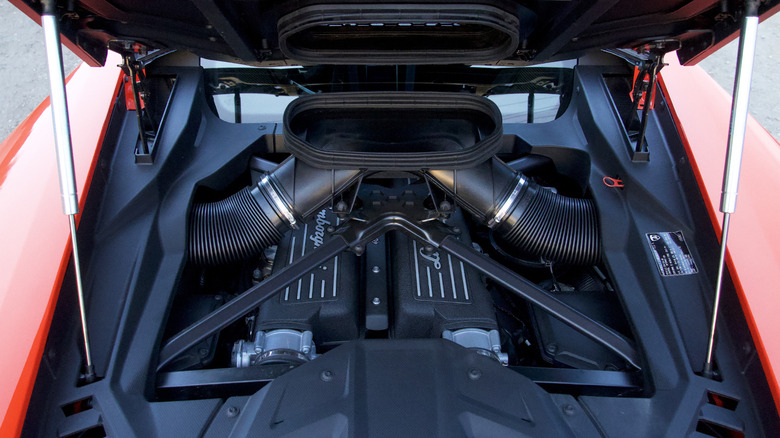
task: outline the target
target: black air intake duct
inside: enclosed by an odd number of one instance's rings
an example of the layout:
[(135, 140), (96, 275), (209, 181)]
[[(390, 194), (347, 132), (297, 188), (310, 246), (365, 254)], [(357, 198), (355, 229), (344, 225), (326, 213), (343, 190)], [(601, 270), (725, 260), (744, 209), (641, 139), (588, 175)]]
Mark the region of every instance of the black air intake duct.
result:
[(285, 230), (296, 228), (301, 219), (309, 216), (359, 178), (360, 170), (328, 170), (316, 169), (290, 157), (254, 186), (247, 187), (225, 199), (216, 202), (194, 204), (190, 219), (189, 242), (189, 257), (192, 262), (201, 265), (217, 265), (235, 262), (260, 254), (265, 247), (277, 244)]
[(550, 261), (574, 265), (594, 265), (600, 260), (600, 245), (596, 207), (591, 200), (566, 197), (536, 184), (507, 166), (496, 157), (472, 169), (454, 170), (432, 170), (428, 172), (434, 183), (454, 197), (463, 207), (490, 227), (510, 246), (516, 248), (520, 254), (538, 256)]

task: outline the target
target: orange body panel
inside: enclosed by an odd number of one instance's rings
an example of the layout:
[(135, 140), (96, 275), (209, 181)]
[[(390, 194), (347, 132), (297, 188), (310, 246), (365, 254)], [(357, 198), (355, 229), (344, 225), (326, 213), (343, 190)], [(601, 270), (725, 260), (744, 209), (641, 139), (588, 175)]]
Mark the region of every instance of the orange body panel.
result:
[[(780, 410), (780, 386), (777, 381), (780, 368), (780, 339), (777, 335), (780, 299), (775, 286), (780, 283), (780, 194), (780, 145), (750, 116), (745, 142), (737, 207), (737, 211), (732, 215), (728, 240), (727, 263), (771, 389), (776, 404)], [(681, 67), (674, 56), (668, 56), (670, 65), (662, 70), (660, 83), (667, 98), (697, 179), (713, 225), (719, 237), (723, 216), (719, 211), (729, 126), (731, 97), (699, 66)]]
[[(0, 217), (0, 330), (3, 338), (3, 351), (0, 355), (0, 411), (4, 413), (0, 429), (0, 437), (12, 437), (20, 434), (31, 392), (37, 373), (63, 276), (70, 258), (69, 226), (67, 217), (62, 213), (51, 115), (47, 98), (0, 146), (0, 203), (4, 210)], [(117, 56), (109, 59), (105, 68), (92, 68), (82, 65), (69, 78), (67, 86), (75, 167), (81, 207), (83, 206), (114, 102), (119, 91), (121, 72), (115, 65), (120, 61)]]

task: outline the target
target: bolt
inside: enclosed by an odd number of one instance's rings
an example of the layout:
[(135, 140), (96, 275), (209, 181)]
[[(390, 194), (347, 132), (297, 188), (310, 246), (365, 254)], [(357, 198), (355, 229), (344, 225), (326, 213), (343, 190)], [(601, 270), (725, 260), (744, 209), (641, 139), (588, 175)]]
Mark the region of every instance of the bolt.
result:
[(473, 368), (468, 371), (468, 375), (469, 379), (473, 380), (477, 380), (481, 378), (482, 373), (480, 369), (476, 368)]
[(232, 418), (236, 417), (239, 413), (240, 411), (237, 407), (233, 406), (231, 406), (227, 408), (226, 413), (227, 417)]
[(327, 232), (329, 233), (333, 233), (335, 231), (335, 227), (331, 226), (328, 226), (326, 229)]
[(327, 271), (328, 267), (327, 269), (327, 266), (321, 266), (321, 268), (323, 271)]
[(547, 345), (546, 350), (549, 354), (553, 355), (557, 353), (558, 349), (558, 348), (557, 344), (552, 343), (552, 344)]
[(377, 238), (373, 240), (372, 243), (372, 244), (377, 245), (379, 244), (379, 238)]
[(455, 234), (459, 234), (461, 233), (461, 229), (458, 227), (454, 227), (453, 226), (452, 231)]
[(209, 351), (207, 348), (200, 348), (199, 351), (199, 353), (201, 357), (205, 357), (208, 355)]
[(342, 212), (346, 211), (348, 207), (346, 203), (347, 202), (341, 201), (337, 202), (335, 206), (334, 205), (334, 210), (337, 211)]
[(380, 270), (379, 266), (373, 266), (372, 271), (372, 272), (376, 274), (380, 272)]
[(432, 245), (428, 244), (426, 244), (423, 249), (424, 254), (427, 255), (431, 255), (434, 253), (435, 249)]
[(252, 274), (253, 278), (257, 280), (258, 279), (260, 279), (262, 275), (262, 271), (259, 269), (255, 269)]
[(321, 373), (320, 377), (323, 382), (328, 382), (332, 380), (334, 376), (333, 372), (329, 370), (326, 370)]
[(362, 255), (365, 249), (363, 245), (359, 244), (353, 246), (353, 250), (355, 253), (355, 254), (359, 256)]
[(373, 297), (372, 304), (375, 305), (379, 305), (381, 302), (380, 298), (376, 297), (374, 299)]
[(565, 404), (562, 408), (563, 413), (568, 416), (573, 416), (576, 412), (576, 410), (574, 406), (570, 404)]
[(452, 208), (452, 204), (447, 201), (442, 201), (439, 206), (440, 210), (443, 211), (450, 211)]

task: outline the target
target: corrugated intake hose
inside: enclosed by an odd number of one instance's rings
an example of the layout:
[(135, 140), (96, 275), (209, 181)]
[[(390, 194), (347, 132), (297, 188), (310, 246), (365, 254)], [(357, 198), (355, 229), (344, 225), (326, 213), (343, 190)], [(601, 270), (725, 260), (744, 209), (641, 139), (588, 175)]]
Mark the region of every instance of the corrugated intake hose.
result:
[(600, 240), (596, 208), (592, 200), (566, 197), (538, 185), (516, 172), (495, 157), (485, 163), (472, 169), (456, 170), (432, 170), (427, 172), (434, 183), (452, 196), (467, 210), (494, 230), (499, 237), (521, 255), (532, 255), (556, 262), (573, 265), (596, 265), (600, 258)]
[(247, 187), (220, 201), (194, 204), (190, 218), (189, 241), (189, 259), (197, 265), (217, 265), (231, 263), (259, 255), (266, 247), (277, 244), (284, 233), (291, 228), (297, 228), (297, 223), (303, 218), (307, 217), (350, 185), (359, 177), (360, 170), (327, 170), (317, 169), (291, 158), (281, 164), (256, 185)]

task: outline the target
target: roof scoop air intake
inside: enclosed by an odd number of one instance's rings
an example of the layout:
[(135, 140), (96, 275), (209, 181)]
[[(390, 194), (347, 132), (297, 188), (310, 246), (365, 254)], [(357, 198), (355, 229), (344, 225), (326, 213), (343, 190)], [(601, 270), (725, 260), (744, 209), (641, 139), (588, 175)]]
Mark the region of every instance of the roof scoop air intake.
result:
[(513, 54), (519, 43), (519, 21), (516, 16), (497, 7), (481, 4), (330, 4), (306, 6), (283, 16), (277, 23), (280, 49), (287, 57), (303, 63), (350, 64), (431, 64), (462, 63), (469, 64), (495, 62)]

